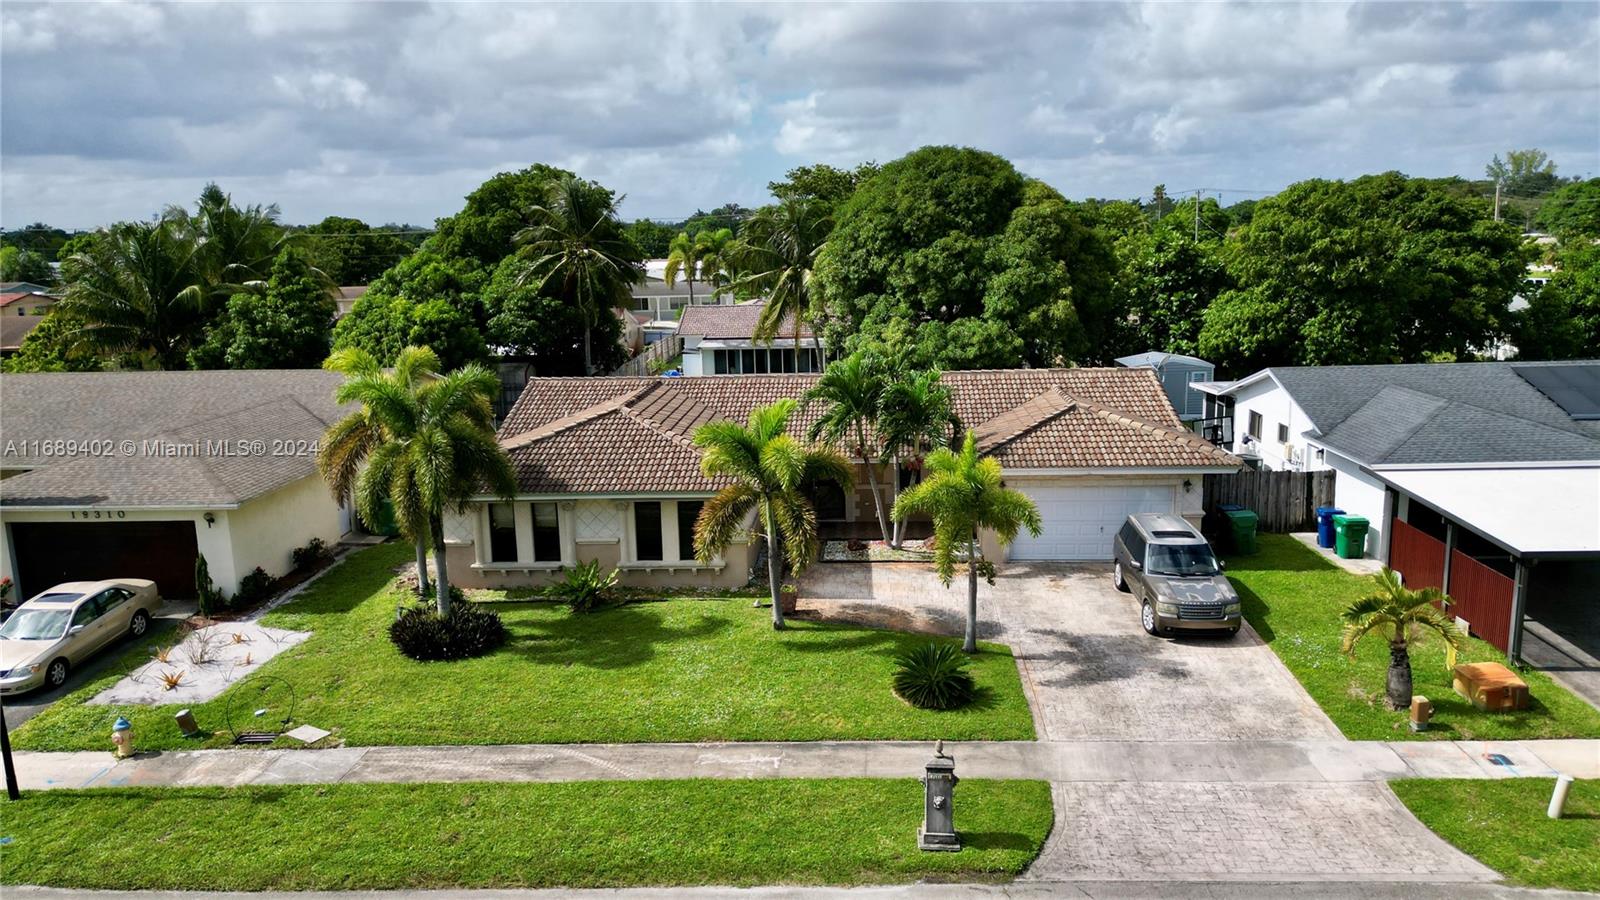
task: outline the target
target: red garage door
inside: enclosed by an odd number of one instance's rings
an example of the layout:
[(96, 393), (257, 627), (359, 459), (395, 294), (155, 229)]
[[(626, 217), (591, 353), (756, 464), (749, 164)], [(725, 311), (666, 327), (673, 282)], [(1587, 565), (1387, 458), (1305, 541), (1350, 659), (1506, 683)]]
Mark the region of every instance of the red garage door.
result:
[(194, 594), (194, 568), (198, 553), (195, 527), (192, 521), (152, 521), (148, 522), (86, 523), (82, 522), (13, 523), (9, 526), (18, 572), (19, 597), (28, 597), (61, 582), (115, 578), (147, 578), (155, 581), (163, 598), (192, 598)]

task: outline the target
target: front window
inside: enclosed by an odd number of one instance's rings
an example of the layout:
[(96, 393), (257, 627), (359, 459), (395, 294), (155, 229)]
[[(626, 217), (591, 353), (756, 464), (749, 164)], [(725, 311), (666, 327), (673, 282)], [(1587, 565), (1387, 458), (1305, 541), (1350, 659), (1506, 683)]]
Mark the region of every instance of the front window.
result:
[(1219, 570), (1214, 556), (1209, 546), (1202, 544), (1183, 544), (1173, 545), (1155, 544), (1148, 547), (1147, 572), (1156, 575), (1179, 576), (1212, 576), (1218, 574)]
[(489, 504), (490, 530), (490, 562), (515, 562), (517, 558), (517, 548), (514, 505), (502, 504)]
[(1289, 443), (1289, 427), (1285, 424), (1279, 424), (1277, 427), (1278, 441), (1281, 443)]
[(683, 561), (695, 561), (694, 543), (695, 525), (704, 505), (702, 501), (679, 501), (676, 505), (677, 512), (678, 548), (679, 559)]
[(661, 503), (656, 501), (634, 503), (635, 527), (635, 559), (642, 561), (659, 561), (663, 560), (661, 509)]
[(66, 630), (70, 617), (69, 609), (18, 609), (0, 628), (0, 639), (21, 640), (53, 640), (61, 637)]
[(1263, 425), (1263, 418), (1259, 412), (1251, 411), (1248, 417), (1248, 434), (1257, 440), (1261, 440)]
[(534, 559), (539, 562), (557, 562), (561, 560), (561, 547), (558, 504), (554, 502), (532, 503)]

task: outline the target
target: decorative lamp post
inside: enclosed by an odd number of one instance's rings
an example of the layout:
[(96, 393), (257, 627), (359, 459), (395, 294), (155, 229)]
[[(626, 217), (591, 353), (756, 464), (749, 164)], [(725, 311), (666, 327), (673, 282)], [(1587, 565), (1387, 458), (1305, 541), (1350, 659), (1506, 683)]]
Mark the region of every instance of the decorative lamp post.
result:
[(960, 851), (961, 845), (953, 824), (953, 789), (959, 780), (954, 773), (954, 759), (943, 752), (943, 741), (936, 742), (935, 757), (925, 764), (925, 774), (921, 780), (925, 789), (925, 812), (918, 836), (919, 849), (926, 851)]

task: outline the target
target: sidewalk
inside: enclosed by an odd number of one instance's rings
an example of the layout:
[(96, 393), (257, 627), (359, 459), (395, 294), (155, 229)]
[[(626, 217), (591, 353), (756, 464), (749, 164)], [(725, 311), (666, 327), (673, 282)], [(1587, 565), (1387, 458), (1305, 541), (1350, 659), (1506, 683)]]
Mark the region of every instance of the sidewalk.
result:
[[(543, 782), (696, 778), (917, 777), (934, 750), (930, 742), (861, 741), (776, 743), (456, 746), (166, 751), (116, 761), (109, 752), (17, 752), (15, 756), (23, 789), (143, 786), (218, 786), (382, 782)], [(1497, 742), (1360, 742), (1326, 741), (1230, 742), (1071, 741), (1067, 742), (953, 742), (945, 745), (962, 777), (1083, 782), (1347, 783), (1418, 777), (1441, 778), (1552, 777), (1560, 772), (1584, 779), (1600, 778), (1600, 739)]]

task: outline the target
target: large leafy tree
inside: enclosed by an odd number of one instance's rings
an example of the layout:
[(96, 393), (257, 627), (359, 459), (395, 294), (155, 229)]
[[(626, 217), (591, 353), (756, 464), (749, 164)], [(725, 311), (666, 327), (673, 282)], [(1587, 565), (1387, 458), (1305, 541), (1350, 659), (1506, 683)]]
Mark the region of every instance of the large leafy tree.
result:
[(1388, 172), (1347, 182), (1316, 180), (1298, 183), (1256, 205), (1250, 224), (1227, 244), (1225, 258), (1233, 286), (1207, 308), (1199, 339), (1200, 355), (1238, 373), (1270, 365), (1317, 365), (1416, 362), (1447, 355), (1463, 359), (1507, 333), (1509, 303), (1523, 285), (1527, 253), (1515, 228), (1492, 221), (1484, 202), (1455, 195), (1433, 183)]
[(829, 350), (847, 352), (867, 346), (917, 367), (936, 364), (944, 368), (1006, 367), (1100, 360), (1113, 323), (1112, 296), (1113, 257), (1109, 245), (1057, 191), (1018, 173), (1009, 162), (991, 153), (952, 147), (927, 147), (886, 165), (860, 185), (835, 213), (837, 224), (816, 264), (816, 288), (825, 308)]
[(1121, 265), (1118, 285), (1125, 316), (1119, 346), (1128, 353), (1152, 350), (1193, 355), (1199, 353), (1199, 336), (1205, 311), (1230, 284), (1218, 240), (1197, 240), (1180, 228), (1160, 227), (1148, 233), (1127, 238), (1117, 244)]
[(107, 229), (62, 263), (66, 294), (57, 307), (72, 324), (71, 349), (105, 358), (126, 357), (167, 369), (186, 367), (186, 352), (201, 337), (207, 305), (207, 289), (197, 276), (195, 261), (200, 249), (193, 235), (167, 218), (153, 221), (122, 223)]
[(696, 282), (711, 284), (715, 291), (729, 267), (728, 248), (734, 233), (728, 228), (703, 230), (693, 235), (683, 231), (671, 241), (664, 271), (664, 280), (668, 287), (674, 286), (681, 277), (689, 287), (690, 303), (694, 303), (694, 287)]
[(1559, 185), (1561, 180), (1556, 173), (1557, 167), (1545, 151), (1534, 148), (1516, 150), (1508, 150), (1503, 160), (1497, 153), (1485, 168), (1485, 173), (1491, 182), (1500, 185), (1503, 191), (1518, 195), (1529, 196), (1549, 191)]
[(884, 442), (879, 424), (880, 410), (888, 379), (881, 364), (864, 352), (857, 352), (829, 367), (802, 398), (802, 405), (820, 404), (822, 409), (810, 428), (811, 441), (824, 440), (830, 445), (843, 447), (864, 465), (882, 540), (888, 542), (891, 537), (887, 516), (888, 510), (880, 485), (880, 471), (884, 458)]
[(373, 228), (361, 220), (347, 217), (331, 216), (302, 230), (303, 244), (313, 265), (335, 285), (366, 285), (411, 253), (414, 248), (399, 235)]
[(625, 230), (643, 257), (651, 259), (665, 258), (670, 251), (672, 242), (680, 231), (669, 224), (657, 222), (647, 219), (639, 219), (628, 224)]
[(867, 162), (847, 170), (824, 164), (817, 164), (792, 168), (786, 174), (784, 180), (769, 182), (767, 186), (770, 193), (780, 202), (805, 199), (818, 202), (830, 211), (848, 199), (862, 183), (878, 172), (880, 167), (875, 163)]
[(1388, 641), (1390, 653), (1385, 696), (1386, 705), (1393, 710), (1408, 708), (1412, 700), (1413, 682), (1408, 649), (1419, 631), (1431, 631), (1443, 638), (1450, 646), (1461, 649), (1465, 642), (1460, 630), (1436, 605), (1447, 597), (1436, 588), (1413, 590), (1405, 588), (1396, 574), (1386, 567), (1374, 576), (1375, 588), (1372, 593), (1356, 601), (1340, 614), (1343, 623), (1342, 650), (1351, 655), (1357, 643), (1368, 634), (1378, 634)]
[[(481, 293), (484, 312), (488, 319), (486, 333), (489, 343), (504, 355), (528, 361), (542, 376), (585, 375), (584, 344), (587, 323), (581, 310), (540, 287), (531, 276), (529, 263), (512, 255), (498, 266)], [(598, 370), (609, 371), (624, 360), (625, 352), (620, 342), (621, 324), (615, 316), (600, 316), (593, 327), (593, 361)]]
[(1584, 237), (1565, 245), (1556, 256), (1558, 268), (1547, 284), (1530, 293), (1528, 307), (1516, 313), (1514, 339), (1520, 358), (1538, 360), (1588, 358), (1600, 353), (1600, 247)]
[(831, 480), (848, 490), (853, 482), (849, 462), (835, 450), (804, 445), (785, 431), (797, 405), (789, 398), (753, 411), (746, 425), (728, 421), (708, 423), (696, 429), (692, 442), (702, 450), (702, 470), (707, 477), (733, 481), (705, 504), (695, 527), (695, 553), (705, 563), (724, 551), (755, 516), (767, 539), (768, 576), (774, 629), (784, 628), (779, 586), (785, 562), (796, 574), (816, 559), (819, 549), (815, 510), (804, 489), (806, 485)]
[(295, 249), (285, 249), (274, 263), (268, 281), (260, 287), (236, 291), (229, 296), (224, 314), (211, 328), (206, 344), (190, 352), (190, 361), (197, 368), (263, 369), (268, 368), (309, 368), (318, 366), (328, 355), (337, 306), (325, 278)]
[(938, 449), (927, 458), (927, 479), (900, 495), (894, 506), (894, 517), (901, 520), (914, 515), (931, 515), (935, 531), (935, 570), (946, 588), (953, 582), (957, 553), (964, 549), (968, 575), (968, 596), (964, 651), (976, 653), (978, 576), (981, 570), (993, 571), (992, 564), (983, 560), (979, 544), (979, 529), (992, 530), (1002, 545), (1009, 545), (1024, 528), (1035, 537), (1042, 532), (1041, 516), (1031, 500), (1021, 492), (1004, 486), (1002, 468), (996, 460), (978, 455), (974, 434), (969, 431), (960, 450)]
[(530, 263), (527, 280), (578, 308), (585, 322), (584, 355), (586, 373), (594, 373), (593, 332), (603, 317), (611, 317), (614, 309), (627, 307), (632, 286), (644, 277), (639, 251), (627, 235), (617, 213), (618, 199), (614, 193), (596, 183), (565, 175), (551, 182), (542, 201), (526, 211), (531, 224), (514, 234), (520, 256)]
[(1540, 207), (1538, 215), (1538, 224), (1543, 228), (1567, 242), (1574, 242), (1584, 238), (1600, 240), (1600, 178), (1592, 178), (1567, 185), (1550, 194)]
[(28, 282), (43, 286), (54, 284), (55, 276), (44, 254), (8, 244), (0, 247), (0, 281), (11, 282)]
[(74, 326), (68, 317), (54, 308), (47, 311), (36, 326), (26, 335), (16, 353), (0, 362), (0, 371), (9, 373), (100, 371), (103, 367), (103, 361), (93, 354), (73, 350)]

